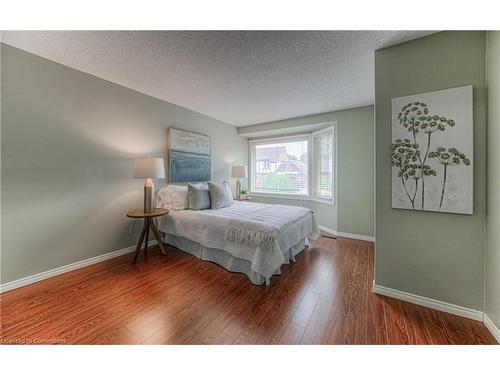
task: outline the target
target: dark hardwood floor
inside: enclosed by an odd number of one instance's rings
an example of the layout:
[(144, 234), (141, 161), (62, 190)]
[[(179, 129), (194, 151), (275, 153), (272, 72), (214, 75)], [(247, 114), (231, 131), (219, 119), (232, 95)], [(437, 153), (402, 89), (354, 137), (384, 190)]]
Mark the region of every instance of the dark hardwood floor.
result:
[(3, 343), (129, 344), (493, 344), (497, 342), (482, 323), (371, 293), (373, 266), (373, 247), (371, 243), (341, 238), (337, 240), (322, 238), (296, 257), (297, 262), (283, 267), (282, 275), (273, 277), (271, 286), (253, 286), (246, 276), (228, 272), (215, 264), (200, 260), (179, 250), (168, 247), (168, 256), (162, 256), (158, 247), (151, 248), (146, 258), (141, 254), (136, 265), (130, 265), (132, 253), (1, 294), (1, 334)]

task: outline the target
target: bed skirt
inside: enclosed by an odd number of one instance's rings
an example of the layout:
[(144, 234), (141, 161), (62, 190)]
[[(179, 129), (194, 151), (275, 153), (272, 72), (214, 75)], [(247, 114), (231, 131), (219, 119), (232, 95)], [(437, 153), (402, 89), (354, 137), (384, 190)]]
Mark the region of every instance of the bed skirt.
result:
[[(250, 261), (245, 259), (237, 258), (228, 253), (224, 250), (206, 247), (199, 243), (182, 237), (168, 234), (165, 243), (175, 247), (197, 257), (202, 260), (210, 261), (219, 265), (231, 272), (243, 273), (248, 276), (251, 282), (256, 285), (260, 285), (264, 284), (269, 285), (270, 280), (252, 269)], [(291, 261), (295, 261), (295, 256), (307, 247), (308, 243), (307, 239), (303, 239), (298, 243), (287, 250), (282, 254), (285, 260), (284, 264), (287, 264)], [(281, 268), (278, 268), (273, 275), (277, 275), (281, 274)]]

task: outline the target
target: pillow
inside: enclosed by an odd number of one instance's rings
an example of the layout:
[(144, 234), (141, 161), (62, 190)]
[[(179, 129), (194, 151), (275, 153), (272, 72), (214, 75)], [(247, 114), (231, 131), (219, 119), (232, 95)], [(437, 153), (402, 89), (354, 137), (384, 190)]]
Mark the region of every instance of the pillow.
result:
[(169, 185), (167, 188), (170, 194), (172, 202), (172, 208), (175, 210), (183, 210), (188, 208), (188, 186), (173, 185)]
[(171, 196), (170, 192), (167, 187), (163, 187), (157, 192), (156, 197), (155, 207), (160, 208), (173, 209), (172, 199)]
[(222, 183), (216, 184), (209, 182), (208, 184), (210, 196), (211, 204), (211, 208), (217, 209), (231, 206), (233, 203), (233, 199), (230, 187), (228, 181), (223, 181)]
[(209, 192), (207, 184), (196, 184), (188, 183), (188, 206), (190, 210), (196, 210), (209, 209), (211, 205)]

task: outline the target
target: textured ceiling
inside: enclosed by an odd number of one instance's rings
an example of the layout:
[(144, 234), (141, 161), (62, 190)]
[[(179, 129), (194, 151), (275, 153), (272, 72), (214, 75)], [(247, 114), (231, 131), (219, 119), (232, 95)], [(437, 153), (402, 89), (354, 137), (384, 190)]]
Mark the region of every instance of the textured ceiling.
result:
[(12, 31), (2, 33), (3, 42), (71, 67), (232, 124), (240, 126), (331, 111), (374, 103), (374, 50), (432, 33), (428, 31), (139, 31), (44, 31), (40, 32)]

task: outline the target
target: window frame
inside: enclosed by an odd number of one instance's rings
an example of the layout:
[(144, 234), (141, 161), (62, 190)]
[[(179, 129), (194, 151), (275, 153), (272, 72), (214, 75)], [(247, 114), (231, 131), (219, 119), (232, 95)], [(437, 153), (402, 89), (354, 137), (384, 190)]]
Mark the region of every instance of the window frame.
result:
[[(250, 195), (259, 197), (280, 198), (285, 199), (314, 201), (335, 206), (336, 200), (336, 173), (337, 169), (336, 144), (336, 122), (330, 122), (322, 124), (318, 124), (318, 126), (324, 125), (325, 127), (317, 131), (289, 136), (255, 139), (249, 140), (249, 187)], [(307, 141), (308, 147), (308, 194), (282, 193), (275, 193), (255, 191), (255, 177), (256, 165), (255, 154), (257, 145), (273, 144), (279, 142), (286, 142), (289, 141)], [(315, 167), (316, 163), (316, 151), (314, 145), (314, 136), (324, 133), (332, 131), (333, 140), (332, 147), (333, 175), (332, 178), (332, 198), (328, 198), (322, 197), (317, 194), (318, 186), (317, 179), (317, 175), (319, 168)]]

